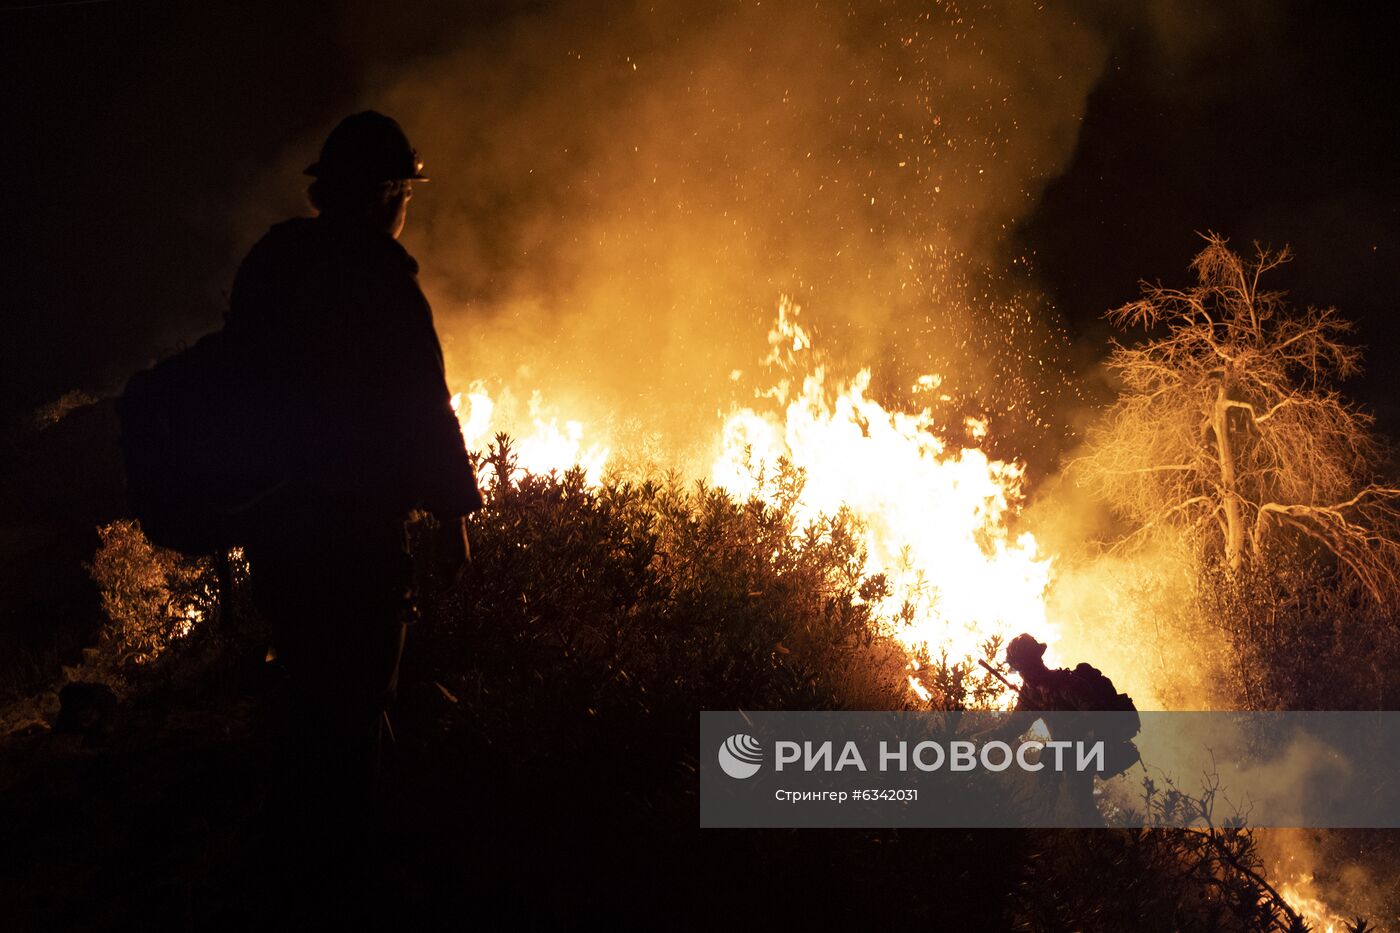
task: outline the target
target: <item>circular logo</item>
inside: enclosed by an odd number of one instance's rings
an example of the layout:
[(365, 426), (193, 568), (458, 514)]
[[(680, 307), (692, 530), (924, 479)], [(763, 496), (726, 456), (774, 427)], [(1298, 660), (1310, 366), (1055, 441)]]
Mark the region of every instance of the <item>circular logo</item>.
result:
[(718, 758), (721, 769), (731, 778), (744, 779), (751, 777), (760, 769), (763, 756), (762, 747), (758, 740), (747, 734), (733, 734), (722, 744), (718, 752)]

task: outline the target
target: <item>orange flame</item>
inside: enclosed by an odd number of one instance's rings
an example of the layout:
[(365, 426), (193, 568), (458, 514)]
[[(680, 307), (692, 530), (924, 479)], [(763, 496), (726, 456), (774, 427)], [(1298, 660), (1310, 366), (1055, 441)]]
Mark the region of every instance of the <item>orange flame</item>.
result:
[[(1022, 466), (993, 459), (976, 447), (951, 448), (937, 433), (940, 425), (928, 407), (915, 411), (890, 410), (868, 396), (872, 371), (864, 368), (848, 380), (832, 379), (809, 333), (798, 323), (799, 307), (783, 297), (763, 364), (780, 375), (776, 384), (757, 393), (761, 404), (732, 412), (721, 426), (709, 479), (738, 498), (776, 496), (759, 477), (773, 476), (781, 458), (802, 471), (805, 481), (795, 506), (797, 517), (806, 522), (847, 509), (862, 525), (869, 574), (885, 574), (890, 592), (874, 607), (887, 633), (905, 645), (911, 656), (910, 690), (926, 701), (931, 697), (914, 656), (925, 650), (933, 657), (945, 652), (952, 663), (979, 656), (991, 635), (1008, 639), (1024, 630), (1052, 643), (1057, 632), (1046, 616), (1045, 599), (1053, 568), (1029, 533), (1014, 535), (1008, 525), (1021, 503)], [(562, 419), (533, 392), (523, 418), (516, 398), (507, 388), (493, 397), (482, 383), (453, 398), (468, 448), (481, 449), (498, 430), (514, 434), (521, 468), (542, 473), (581, 464), (591, 484), (600, 480), (611, 450), (605, 444), (584, 441), (588, 431), (579, 420)], [(938, 393), (943, 379), (929, 373), (912, 386), (914, 395)], [(967, 418), (967, 436), (980, 440), (990, 430), (986, 420)]]
[[(476, 382), (466, 394), (466, 412), (463, 411), (463, 393), (458, 393), (451, 398), (468, 449), (479, 449), (486, 446), (498, 431), (512, 434), (520, 469), (537, 473), (562, 472), (576, 465), (582, 467), (590, 484), (599, 484), (610, 453), (609, 447), (596, 443), (584, 444), (585, 427), (579, 420), (561, 419), (555, 414), (549, 414), (539, 392), (531, 392), (525, 419), (515, 414), (518, 406), (514, 395), (507, 389), (494, 401), (484, 384)], [(481, 480), (489, 481), (489, 472)]]
[[(762, 395), (771, 401), (762, 412), (747, 407), (730, 415), (722, 428), (721, 451), (710, 473), (714, 482), (737, 496), (763, 495), (756, 477), (770, 473), (782, 457), (805, 472), (805, 481), (797, 507), (799, 516), (808, 520), (846, 508), (863, 524), (870, 573), (885, 573), (892, 592), (876, 606), (890, 633), (912, 651), (947, 652), (950, 662), (977, 657), (992, 634), (1008, 639), (1024, 630), (1052, 643), (1056, 634), (1045, 613), (1045, 594), (1051, 579), (1051, 560), (1041, 556), (1031, 534), (1013, 535), (1007, 526), (1021, 500), (1022, 466), (991, 459), (978, 448), (951, 449), (936, 433), (939, 423), (928, 408), (913, 412), (888, 409), (868, 396), (872, 371), (863, 368), (850, 380), (832, 380), (797, 317), (800, 309), (784, 297), (769, 340), (770, 350), (765, 362), (782, 370), (786, 376)], [(917, 380), (914, 391), (934, 391), (942, 382), (938, 376), (928, 375)], [(925, 701), (930, 695), (915, 666), (909, 685)], [(986, 422), (969, 418), (970, 436), (980, 438), (987, 432)]]

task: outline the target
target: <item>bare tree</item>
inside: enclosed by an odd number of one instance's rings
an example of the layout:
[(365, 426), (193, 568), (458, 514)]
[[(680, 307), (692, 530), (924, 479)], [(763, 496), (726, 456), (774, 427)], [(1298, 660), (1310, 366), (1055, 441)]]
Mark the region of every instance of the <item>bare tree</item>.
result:
[(1143, 283), (1142, 297), (1107, 314), (1118, 327), (1143, 326), (1156, 335), (1131, 348), (1116, 343), (1107, 364), (1121, 381), (1120, 395), (1089, 436), (1089, 453), (1074, 464), (1112, 508), (1136, 527), (1122, 544), (1131, 546), (1167, 525), (1188, 532), (1207, 559), (1219, 560), (1235, 574), (1257, 565), (1269, 548), (1316, 541), (1348, 569), (1378, 602), (1400, 589), (1400, 490), (1376, 479), (1382, 453), (1370, 416), (1337, 393), (1335, 382), (1359, 371), (1361, 351), (1345, 340), (1352, 327), (1332, 309), (1294, 309), (1280, 292), (1262, 290), (1260, 278), (1291, 259), (1290, 250), (1271, 251), (1256, 245), (1254, 259), (1241, 259), (1220, 235), (1210, 234), (1192, 264), (1198, 284), (1184, 291)]

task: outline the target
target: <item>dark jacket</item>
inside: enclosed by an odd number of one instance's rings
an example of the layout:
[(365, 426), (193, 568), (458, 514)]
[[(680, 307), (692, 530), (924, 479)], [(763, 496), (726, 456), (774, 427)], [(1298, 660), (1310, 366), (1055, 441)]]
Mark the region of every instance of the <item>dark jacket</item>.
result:
[(1027, 679), (1019, 694), (1015, 710), (1019, 712), (1068, 711), (1089, 711), (1104, 708), (1088, 688), (1085, 682), (1072, 671), (1064, 668), (1054, 668), (1033, 679)]
[(1074, 739), (1087, 722), (1073, 713), (1110, 709), (1093, 692), (1089, 683), (1074, 671), (1058, 668), (1034, 673), (1023, 673), (1024, 683), (1018, 693), (1017, 701), (1010, 715), (998, 718), (999, 724), (980, 733), (981, 738), (1007, 740), (1017, 737), (1027, 731), (1037, 719), (1042, 720), (1055, 739)]
[(351, 511), (364, 516), (392, 517), (421, 506), (444, 518), (463, 515), (480, 508), (482, 501), (446, 387), (442, 354), (427, 301), (417, 282), (417, 262), (388, 234), (345, 226), (322, 218), (302, 218), (275, 225), (249, 252), (235, 280), (225, 331), (246, 361), (246, 402), (264, 423), (263, 437), (279, 463), (283, 480), (274, 499), (309, 514)]

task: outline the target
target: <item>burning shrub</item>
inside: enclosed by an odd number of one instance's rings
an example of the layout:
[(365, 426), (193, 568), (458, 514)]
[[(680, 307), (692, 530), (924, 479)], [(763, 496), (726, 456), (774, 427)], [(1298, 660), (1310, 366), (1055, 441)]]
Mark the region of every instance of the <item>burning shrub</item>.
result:
[[(986, 420), (958, 411), (937, 373), (919, 375), (902, 402), (877, 398), (871, 368), (848, 373), (821, 348), (790, 296), (781, 297), (767, 349), (751, 376), (735, 370), (731, 379), (753, 389), (753, 403), (731, 409), (707, 449), (714, 456), (689, 458), (693, 468), (708, 459), (707, 482), (739, 503), (764, 502), (784, 518), (790, 535), (831, 533), (833, 545), (860, 552), (865, 580), (858, 593), (861, 610), (886, 622), (878, 631), (903, 645), (911, 665), (906, 681), (912, 696), (947, 707), (959, 706), (966, 674), (992, 637), (1007, 641), (1024, 630), (1054, 644), (1058, 627), (1045, 613), (1045, 597), (1054, 561), (1019, 520), (1024, 501), (1024, 464), (992, 458)], [(511, 442), (520, 465), (539, 474), (581, 465), (591, 487), (609, 470), (615, 490), (628, 470), (640, 486), (662, 474), (656, 462), (674, 462), (675, 450), (663, 457), (653, 435), (633, 436), (624, 445), (615, 429), (604, 444), (578, 420), (562, 419), (533, 392), (526, 417), (508, 386), (494, 397), (483, 383), (476, 383), (454, 402), (469, 449), (481, 449), (500, 430), (524, 432), (523, 439)], [(957, 669), (941, 684), (924, 679), (931, 659), (945, 653)], [(1009, 692), (989, 676), (981, 686), (1005, 705)]]

